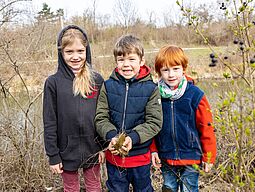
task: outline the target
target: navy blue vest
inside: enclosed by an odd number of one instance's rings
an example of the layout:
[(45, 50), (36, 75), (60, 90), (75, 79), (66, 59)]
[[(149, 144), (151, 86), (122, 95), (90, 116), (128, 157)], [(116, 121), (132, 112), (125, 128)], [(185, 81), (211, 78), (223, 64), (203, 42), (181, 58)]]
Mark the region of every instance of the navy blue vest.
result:
[(175, 160), (186, 159), (197, 160), (201, 159), (202, 152), (199, 133), (196, 127), (196, 111), (201, 100), (204, 94), (199, 88), (195, 86), (190, 83), (188, 83), (186, 90), (184, 94), (180, 99), (173, 101), (162, 97), (163, 120), (163, 126), (159, 134), (157, 135), (156, 140), (158, 146), (159, 152), (159, 156), (164, 159), (171, 159)]
[[(151, 80), (147, 81), (139, 81), (135, 79), (128, 82), (122, 80), (118, 80), (111, 78), (105, 82), (106, 89), (110, 116), (110, 120), (115, 126), (118, 132), (124, 131), (128, 133), (136, 126), (145, 122), (145, 109), (148, 101), (151, 96), (157, 85)], [(134, 145), (132, 149), (129, 153), (129, 156), (139, 155), (147, 152), (151, 143), (151, 139), (145, 143)]]

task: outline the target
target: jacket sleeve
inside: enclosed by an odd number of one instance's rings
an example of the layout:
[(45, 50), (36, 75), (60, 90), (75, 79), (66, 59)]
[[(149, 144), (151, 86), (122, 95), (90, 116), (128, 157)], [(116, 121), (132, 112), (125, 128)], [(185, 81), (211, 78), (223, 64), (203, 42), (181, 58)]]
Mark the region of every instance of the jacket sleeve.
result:
[(109, 108), (108, 104), (107, 95), (105, 87), (105, 85), (103, 84), (100, 91), (98, 98), (96, 112), (95, 120), (96, 130), (101, 137), (105, 140), (107, 141), (110, 140), (117, 135), (117, 131), (115, 126), (111, 123), (109, 113)]
[(56, 101), (57, 103), (56, 96), (56, 92), (54, 80), (53, 78), (48, 78), (45, 83), (44, 87), (43, 108), (43, 113), (44, 133), (44, 142), (45, 146), (46, 154), (49, 158), (49, 161), (50, 165), (54, 165), (59, 163), (62, 161), (60, 156), (59, 153), (59, 149), (57, 145), (57, 106)]
[(101, 77), (101, 73), (100, 75), (97, 71), (95, 77), (96, 84), (98, 87), (100, 91), (102, 85), (103, 85), (104, 80), (102, 76)]
[[(133, 144), (137, 144), (137, 142), (142, 143), (143, 143), (151, 139), (156, 135), (158, 134), (162, 127), (162, 108), (160, 94), (157, 86), (151, 96), (146, 106), (145, 113), (145, 122), (135, 127), (134, 128), (128, 135), (132, 138)], [(136, 138), (137, 133), (139, 137), (139, 139), (136, 139)]]
[(200, 134), (200, 139), (202, 147), (203, 155), (202, 160), (203, 162), (214, 163), (216, 158), (216, 137), (215, 137), (213, 124), (212, 115), (209, 103), (205, 96), (204, 95), (200, 102), (198, 108), (196, 112), (196, 120), (197, 128)]

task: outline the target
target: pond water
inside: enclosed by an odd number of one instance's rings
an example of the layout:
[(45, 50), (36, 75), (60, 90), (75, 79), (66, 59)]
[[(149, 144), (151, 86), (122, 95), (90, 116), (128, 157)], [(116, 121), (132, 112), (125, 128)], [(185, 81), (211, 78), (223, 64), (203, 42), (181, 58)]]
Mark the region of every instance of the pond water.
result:
[[(232, 81), (235, 83), (231, 83), (231, 80), (225, 79), (220, 80), (210, 79), (198, 79), (195, 84), (201, 89), (203, 90), (212, 108), (218, 107), (217, 106), (217, 104), (220, 100), (219, 95), (222, 95), (229, 91), (233, 90), (234, 91), (240, 92), (241, 88), (245, 86), (241, 81)], [(8, 114), (9, 113), (13, 113), (12, 118), (12, 119), (16, 120), (21, 121), (22, 117), (24, 118), (24, 113), (13, 100), (12, 98), (8, 99), (8, 105), (7, 109), (5, 108), (3, 104), (4, 100), (1, 96), (0, 109), (0, 123)], [(33, 104), (30, 110), (30, 114), (31, 120), (36, 121), (37, 126), (42, 124), (42, 94)], [(20, 93), (21, 94), (16, 95), (16, 98), (21, 105), (23, 106), (23, 110), (26, 111), (28, 97)]]

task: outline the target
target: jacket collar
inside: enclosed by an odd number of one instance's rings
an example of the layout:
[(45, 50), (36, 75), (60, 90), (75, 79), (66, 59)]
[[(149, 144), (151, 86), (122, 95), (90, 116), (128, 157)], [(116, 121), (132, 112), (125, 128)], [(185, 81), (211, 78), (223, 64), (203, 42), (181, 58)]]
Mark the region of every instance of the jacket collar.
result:
[(115, 68), (110, 77), (116, 80), (120, 80), (128, 82), (138, 81), (140, 80), (147, 79), (146, 77), (150, 76), (151, 69), (148, 67), (150, 66), (144, 65), (140, 67), (139, 73), (137, 77), (134, 77), (128, 80), (127, 80), (122, 76), (119, 74), (118, 69), (119, 68)]

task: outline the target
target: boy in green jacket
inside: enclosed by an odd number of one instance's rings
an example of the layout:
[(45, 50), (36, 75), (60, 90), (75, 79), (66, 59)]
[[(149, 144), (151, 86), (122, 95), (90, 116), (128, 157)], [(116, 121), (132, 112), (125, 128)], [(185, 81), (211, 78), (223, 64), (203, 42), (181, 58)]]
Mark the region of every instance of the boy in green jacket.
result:
[[(157, 86), (153, 81), (150, 72), (150, 68), (145, 65), (144, 50), (139, 39), (131, 35), (124, 35), (116, 42), (114, 50), (114, 55), (117, 67), (113, 71), (109, 79), (103, 85), (99, 95), (95, 119), (96, 129), (100, 136), (110, 143), (106, 154), (108, 179), (106, 184), (109, 190), (113, 192), (128, 192), (130, 183), (135, 191), (148, 192), (153, 191), (150, 178), (150, 174), (151, 156), (149, 148), (152, 142), (152, 138), (160, 131), (162, 124), (162, 110), (159, 91)], [(118, 134), (125, 134), (124, 143), (117, 150)], [(124, 153), (128, 155), (123, 156)]]

